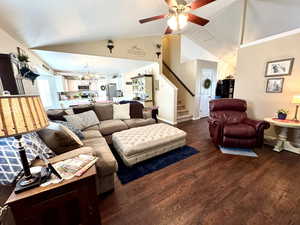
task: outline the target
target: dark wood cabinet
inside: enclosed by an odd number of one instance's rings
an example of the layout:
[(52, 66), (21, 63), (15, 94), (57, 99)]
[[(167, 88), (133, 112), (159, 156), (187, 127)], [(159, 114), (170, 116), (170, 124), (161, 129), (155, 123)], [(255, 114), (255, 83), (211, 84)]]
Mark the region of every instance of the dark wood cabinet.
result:
[(22, 89), (18, 83), (18, 82), (15, 77), (16, 77), (16, 73), (18, 73), (18, 68), (16, 64), (17, 63), (14, 63), (12, 58), (11, 55), (7, 54), (0, 54), (0, 76), (3, 90), (9, 91), (12, 94), (24, 94), (19, 92), (23, 92), (19, 90)]
[(223, 80), (222, 81), (222, 91), (221, 89), (222, 94), (222, 98), (233, 98), (234, 94), (234, 90), (235, 80), (233, 79), (225, 79)]
[(100, 225), (100, 217), (98, 207), (96, 188), (96, 171), (95, 167), (93, 167), (80, 177), (65, 181), (59, 184), (36, 188), (19, 194), (12, 194), (6, 203), (11, 207), (17, 225), (95, 225)]

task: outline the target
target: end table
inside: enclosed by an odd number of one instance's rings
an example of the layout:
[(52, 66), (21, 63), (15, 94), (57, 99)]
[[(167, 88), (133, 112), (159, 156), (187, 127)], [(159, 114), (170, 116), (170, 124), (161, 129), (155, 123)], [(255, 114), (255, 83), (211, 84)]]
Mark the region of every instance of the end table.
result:
[(280, 132), (278, 136), (276, 145), (275, 145), (273, 150), (279, 152), (280, 152), (283, 150), (285, 150), (290, 151), (295, 153), (300, 154), (300, 148), (298, 148), (294, 146), (287, 140), (288, 136), (288, 129), (300, 129), (300, 122), (295, 121), (291, 120), (282, 120), (274, 118), (265, 118), (264, 120), (275, 126), (276, 126), (280, 128)]
[(45, 187), (38, 187), (18, 194), (12, 193), (6, 203), (11, 209), (15, 219), (16, 225), (77, 225), (97, 225), (101, 224), (98, 206), (96, 188), (96, 169), (94, 165), (81, 176), (70, 179), (57, 184), (52, 184)]

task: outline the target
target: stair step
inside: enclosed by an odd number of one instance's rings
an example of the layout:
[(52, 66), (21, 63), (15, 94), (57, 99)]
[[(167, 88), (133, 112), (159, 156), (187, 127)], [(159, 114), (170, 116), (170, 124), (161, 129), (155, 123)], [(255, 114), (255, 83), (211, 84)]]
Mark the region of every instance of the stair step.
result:
[(180, 104), (177, 104), (177, 110), (185, 109), (185, 106)]
[(186, 109), (178, 109), (177, 111), (177, 115), (180, 116), (189, 114), (189, 111)]
[(177, 116), (177, 123), (179, 123), (192, 120), (192, 118), (193, 116), (189, 114), (185, 115), (179, 116)]

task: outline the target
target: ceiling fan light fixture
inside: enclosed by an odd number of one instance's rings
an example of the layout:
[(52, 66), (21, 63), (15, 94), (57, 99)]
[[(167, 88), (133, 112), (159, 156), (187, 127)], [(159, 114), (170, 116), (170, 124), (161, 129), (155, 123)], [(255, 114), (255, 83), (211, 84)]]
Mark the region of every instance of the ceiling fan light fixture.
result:
[(169, 18), (168, 22), (167, 22), (169, 27), (173, 30), (180, 30), (184, 28), (187, 24), (188, 22), (188, 18), (186, 14), (177, 14), (179, 15), (174, 15)]

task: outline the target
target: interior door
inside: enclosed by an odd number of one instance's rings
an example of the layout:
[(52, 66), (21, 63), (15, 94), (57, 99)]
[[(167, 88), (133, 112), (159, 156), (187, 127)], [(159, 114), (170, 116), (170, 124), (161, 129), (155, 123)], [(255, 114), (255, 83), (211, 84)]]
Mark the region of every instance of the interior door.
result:
[[(200, 108), (199, 110), (201, 118), (206, 117), (209, 115), (209, 102), (213, 97), (213, 89), (215, 77), (215, 70), (213, 69), (202, 69), (202, 72), (200, 82), (200, 105), (199, 103)], [(207, 84), (211, 83), (210, 84), (210, 85)]]

